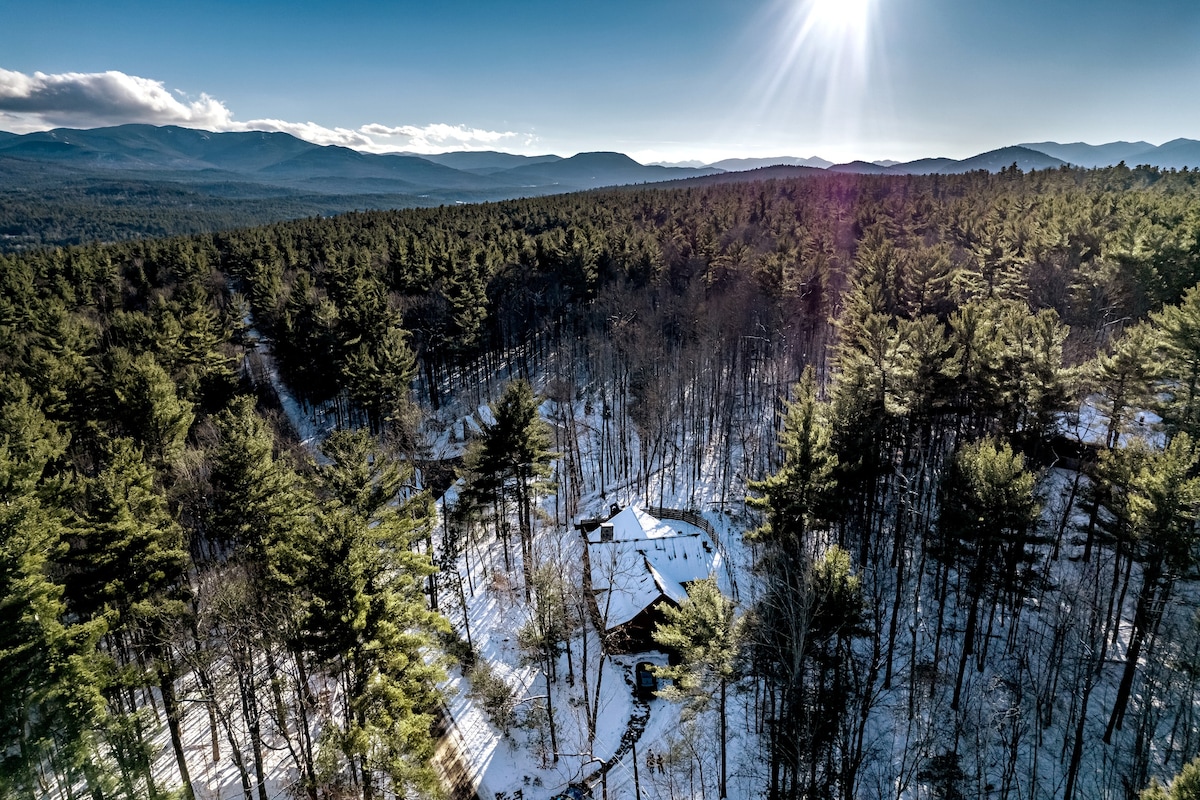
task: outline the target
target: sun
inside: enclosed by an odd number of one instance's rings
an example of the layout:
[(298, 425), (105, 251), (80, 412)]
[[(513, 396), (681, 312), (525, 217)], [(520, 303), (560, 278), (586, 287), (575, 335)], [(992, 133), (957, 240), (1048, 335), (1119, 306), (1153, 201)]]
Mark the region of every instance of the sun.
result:
[(807, 0), (807, 25), (826, 34), (844, 34), (862, 31), (869, 23), (872, 0)]
[(810, 141), (838, 147), (857, 140), (888, 103), (884, 15), (896, 0), (766, 0), (752, 29), (755, 57), (747, 61), (759, 69), (744, 96), (745, 109), (737, 117), (739, 124), (777, 130), (782, 138), (804, 137)]

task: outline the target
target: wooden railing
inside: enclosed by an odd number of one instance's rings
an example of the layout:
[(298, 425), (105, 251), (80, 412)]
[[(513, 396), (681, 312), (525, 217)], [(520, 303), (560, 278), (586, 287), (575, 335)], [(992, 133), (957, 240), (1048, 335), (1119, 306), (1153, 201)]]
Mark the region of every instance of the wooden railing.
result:
[(721, 555), (730, 585), (734, 600), (740, 599), (733, 567), (724, 546), (713, 525), (706, 519), (698, 513), (693, 511), (650, 506), (645, 508), (647, 513), (660, 519), (681, 521), (699, 528), (705, 532), (714, 546)]
[(660, 519), (667, 519), (685, 522), (700, 528), (705, 531), (716, 546), (720, 547), (720, 543), (713, 527), (706, 519), (696, 512), (687, 510), (679, 510), (662, 507), (646, 507), (646, 512)]

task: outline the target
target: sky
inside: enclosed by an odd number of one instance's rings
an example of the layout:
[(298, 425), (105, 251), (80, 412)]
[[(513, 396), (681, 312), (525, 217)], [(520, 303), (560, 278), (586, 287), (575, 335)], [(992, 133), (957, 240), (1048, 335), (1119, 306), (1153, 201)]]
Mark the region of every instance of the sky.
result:
[(1145, 140), (1155, 145), (1179, 137), (1200, 138), (1200, 106), (1192, 95), (1200, 80), (1200, 3), (1192, 0), (581, 0), (433, 0), (429, 2), (133, 0), (1, 0), (0, 13), (0, 130), (21, 133), (58, 127), (96, 127), (131, 122), (178, 125), (215, 131), (282, 130), (321, 144), (339, 144), (367, 151), (497, 150), (525, 154), (621, 151), (643, 162), (717, 161), (728, 157), (817, 156), (836, 161), (968, 156), (1020, 142)]

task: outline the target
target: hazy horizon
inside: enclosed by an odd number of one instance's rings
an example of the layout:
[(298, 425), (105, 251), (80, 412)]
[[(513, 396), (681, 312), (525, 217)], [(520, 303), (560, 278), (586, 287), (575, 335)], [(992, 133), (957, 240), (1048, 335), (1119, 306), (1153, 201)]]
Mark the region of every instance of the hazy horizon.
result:
[(1021, 142), (1164, 142), (1200, 133), (1200, 111), (1178, 92), (1200, 73), (1200, 7), (1177, 0), (1143, 3), (1015, 0), (1002, 6), (935, 0), (670, 0), (648, 5), (625, 1), (575, 8), (538, 0), (516, 3), (209, 4), (176, 7), (131, 0), (109, 4), (59, 3), (55, 14), (26, 3), (8, 10), (0, 41), (0, 129), (16, 133), (60, 127), (87, 128), (136, 122), (224, 131), (275, 129), (318, 144), (339, 144), (368, 152), (490, 150), (526, 155), (619, 151), (643, 163), (815, 155), (836, 163), (942, 157), (960, 159)]

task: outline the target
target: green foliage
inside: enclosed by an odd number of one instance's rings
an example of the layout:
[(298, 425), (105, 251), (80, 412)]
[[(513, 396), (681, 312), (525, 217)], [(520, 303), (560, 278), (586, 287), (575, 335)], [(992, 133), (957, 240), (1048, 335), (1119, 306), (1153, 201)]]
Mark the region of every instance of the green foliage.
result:
[(1169, 787), (1163, 787), (1156, 779), (1152, 779), (1150, 787), (1142, 791), (1139, 796), (1140, 800), (1200, 800), (1200, 758), (1196, 758), (1184, 765), (1180, 773), (1170, 781)]
[(1023, 536), (1036, 519), (1038, 507), (1034, 493), (1035, 476), (1025, 469), (1023, 456), (1015, 451), (1006, 443), (989, 438), (962, 447), (956, 455), (943, 487), (940, 526), (945, 535), (956, 538), (978, 552), (1000, 545), (1004, 541)]
[(1110, 449), (1117, 446), (1129, 410), (1150, 408), (1154, 400), (1153, 391), (1164, 367), (1156, 354), (1159, 344), (1159, 335), (1151, 325), (1140, 324), (1127, 329), (1113, 344), (1109, 353), (1101, 353), (1090, 366), (1090, 377), (1099, 391), (1109, 414), (1109, 424), (1105, 444)]
[(1185, 573), (1195, 561), (1195, 546), (1200, 540), (1195, 524), (1200, 503), (1200, 478), (1194, 474), (1200, 455), (1187, 433), (1180, 433), (1171, 440), (1165, 450), (1156, 450), (1140, 439), (1135, 439), (1129, 446), (1102, 452), (1097, 471), (1098, 480), (1107, 488), (1106, 507), (1113, 517), (1108, 527), (1114, 537), (1134, 546), (1140, 558), (1162, 565), (1175, 574)]
[(103, 631), (102, 623), (67, 621), (62, 586), (54, 580), (55, 561), (66, 553), (66, 529), (56, 486), (42, 480), (48, 464), (66, 449), (66, 437), (29, 400), (6, 404), (0, 412), (0, 794), (36, 797), (35, 777), (44, 759), (76, 777), (95, 757), (93, 732), (104, 722), (103, 681), (95, 655), (96, 642)]
[(195, 418), (192, 404), (178, 397), (176, 385), (150, 352), (143, 353), (131, 359), (126, 351), (118, 348), (109, 355), (115, 361), (111, 380), (117, 405), (114, 411), (117, 419), (122, 421), (129, 435), (137, 438), (159, 464), (165, 465), (175, 463), (182, 455), (187, 434)]
[(548, 465), (555, 455), (550, 451), (550, 431), (548, 425), (540, 418), (537, 400), (528, 381), (516, 380), (507, 385), (500, 399), (493, 407), (495, 422), (487, 426), (475, 451), (479, 454), (474, 457), (468, 456), (469, 461), (477, 465), (476, 471), (483, 473), (510, 473), (514, 479), (543, 479), (549, 474)]
[[(432, 404), (478, 390), (471, 376), (560, 370), (604, 416), (598, 471), (609, 486), (673, 465), (694, 484), (724, 447), (740, 440), (742, 459), (722, 456), (721, 475), (751, 478), (778, 452), (777, 472), (750, 485), (766, 521), (756, 537), (762, 592), (754, 611), (750, 664), (771, 694), (779, 796), (862, 793), (852, 726), (874, 724), (875, 687), (901, 680), (908, 594), (994, 623), (1017, 641), (1038, 533), (1028, 465), (998, 437), (1007, 437), (1038, 464), (1055, 450), (1056, 414), (1073, 402), (1074, 370), (1110, 343), (1088, 370), (1113, 423), (1107, 443), (1115, 446), (1129, 411), (1159, 400), (1172, 445), (1159, 455), (1139, 445), (1100, 458), (1101, 540), (1115, 556), (1086, 563), (1112, 566), (1109, 631), (1129, 630), (1124, 582), (1138, 596), (1131, 643), (1122, 690), (1174, 691), (1175, 666), (1157, 663), (1171, 633), (1169, 587), (1191, 571), (1196, 362), (1200, 214), (1195, 173), (1121, 169), (915, 177), (845, 175), (664, 190), (640, 188), (467, 207), (298, 219), (253, 231), (0, 255), (0, 669), (3, 794), (34, 793), (39, 769), (56, 793), (149, 795), (152, 718), (141, 691), (160, 669), (169, 688), (180, 657), (246, 678), (245, 702), (304, 695), (295, 673), (327, 671), (355, 691), (323, 736), (326, 785), (299, 746), (304, 782), (365, 793), (372, 782), (422, 785), (433, 672), (426, 659), (438, 624), (418, 600), (429, 567), (411, 546), (426, 531), (426, 501), (402, 489), (407, 473), (363, 435), (335, 435), (321, 467), (294, 465), (252, 401), (232, 396), (261, 376), (239, 369), (247, 302), (289, 385), (303, 401), (329, 401), (339, 422), (405, 434), (414, 380)], [(536, 494), (549, 488), (551, 441), (530, 386), (515, 382), (495, 408), (497, 421), (470, 450), (468, 500), (518, 518), (530, 591), (542, 584), (530, 547)], [(41, 237), (120, 239), (137, 229), (163, 230), (188, 198), (140, 188), (120, 215), (84, 220), (78, 195), (0, 207), (0, 233), (32, 242), (22, 216), (47, 223)], [(559, 605), (554, 591), (537, 601), (549, 616), (525, 637), (544, 656), (557, 654)], [(812, 364), (783, 420), (780, 450), (769, 449), (778, 386)], [(855, 563), (877, 602), (895, 589), (895, 611), (865, 607)], [(1148, 734), (1165, 701), (1132, 701)], [(995, 633), (963, 636), (962, 672), (971, 646), (1002, 641)], [(872, 662), (852, 641), (875, 620)], [(914, 720), (942, 708), (914, 692)], [(958, 638), (960, 621), (913, 637)], [(210, 206), (192, 213), (202, 226), (230, 210)], [(1012, 614), (985, 614), (987, 600), (1012, 603)], [(940, 588), (916, 566), (929, 553)], [(1042, 709), (1063, 707), (1039, 688)]]
[(156, 484), (156, 473), (144, 461), (142, 452), (129, 440), (113, 441), (105, 469), (85, 486), (88, 511), (78, 527), (81, 543), (72, 549), (72, 561), (76, 566), (69, 593), (74, 610), (86, 616), (104, 616), (112, 627), (143, 625), (156, 617), (182, 614), (181, 603), (171, 596), (183, 580), (188, 558), (183, 548), (183, 531), (168, 511), (166, 499)]
[[(481, 507), (491, 503), (504, 503), (510, 499), (516, 504), (527, 599), (533, 583), (532, 526), (534, 497), (552, 490), (550, 462), (558, 455), (549, 450), (550, 430), (539, 414), (537, 400), (528, 381), (516, 380), (506, 385), (501, 399), (491, 408), (496, 422), (486, 425), (480, 437), (469, 445), (464, 457), (466, 484), (463, 496), (469, 506)], [(498, 519), (497, 526), (500, 534), (507, 530), (507, 519)]]
[(785, 461), (778, 472), (761, 481), (750, 482), (749, 489), (764, 496), (750, 499), (750, 504), (767, 511), (767, 525), (753, 534), (757, 540), (769, 539), (786, 548), (800, 549), (804, 544), (806, 532), (831, 520), (834, 514), (835, 472), (839, 460), (831, 447), (832, 436), (827, 418), (828, 409), (817, 400), (815, 374), (810, 367), (794, 390), (795, 398), (787, 407), (780, 443)]
[(1186, 432), (1194, 438), (1200, 437), (1200, 285), (1189, 288), (1178, 305), (1166, 307), (1150, 317), (1160, 333), (1164, 383), (1160, 388), (1166, 397), (1161, 406), (1163, 419), (1172, 431)]
[(566, 642), (570, 634), (568, 610), (565, 604), (565, 590), (561, 568), (552, 563), (538, 565), (533, 574), (533, 604), (530, 610), (530, 619), (517, 631), (517, 643), (530, 663), (541, 664), (548, 667), (553, 664), (564, 651)]
[(375, 771), (387, 776), (395, 792), (430, 792), (438, 781), (430, 763), (433, 754), (432, 711), (441, 698), (435, 684), (443, 677), (440, 665), (428, 657), (447, 622), (426, 608), (422, 591), (423, 579), (435, 571), (427, 556), (411, 548), (431, 512), (423, 494), (402, 504), (398, 493), (411, 474), (381, 451), (367, 431), (333, 433), (322, 449), (328, 461), (316, 471), (316, 492), (324, 501), (316, 534), (308, 547), (308, 608), (303, 624), (305, 642), (323, 663), (340, 673), (348, 692), (349, 718), (332, 736), (346, 759), (368, 782)]
[(208, 533), (214, 540), (238, 547), (249, 565), (260, 575), (259, 589), (264, 600), (270, 596), (281, 602), (299, 586), (305, 567), (304, 541), (311, 536), (311, 502), (293, 468), (274, 455), (274, 438), (264, 419), (255, 413), (254, 398), (241, 397), (215, 418), (220, 439), (214, 457), (211, 478), (213, 492)]
[(509, 734), (516, 721), (516, 716), (513, 703), (514, 695), (512, 688), (498, 675), (486, 659), (479, 659), (466, 676), (470, 685), (470, 696), (479, 703), (493, 725), (505, 735)]
[(864, 625), (869, 615), (860, 577), (853, 573), (850, 554), (842, 548), (835, 545), (830, 547), (812, 564), (809, 585), (812, 598), (808, 623), (808, 635), (816, 645), (827, 642), (851, 638), (865, 634)]
[(687, 702), (685, 707), (691, 714), (711, 706), (717, 687), (731, 682), (736, 678), (739, 655), (743, 644), (743, 620), (737, 615), (734, 603), (722, 594), (714, 578), (709, 578), (688, 585), (688, 596), (679, 607), (667, 605), (662, 607), (665, 620), (656, 627), (652, 637), (661, 646), (678, 654), (679, 666), (654, 667), (655, 674), (673, 682), (659, 691), (659, 695), (671, 700)]

